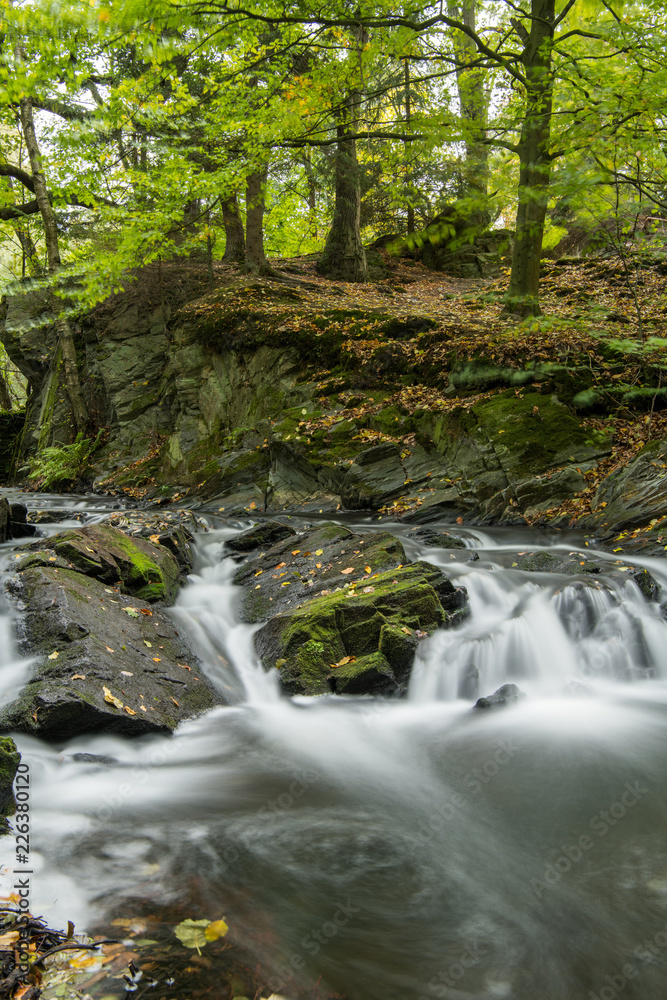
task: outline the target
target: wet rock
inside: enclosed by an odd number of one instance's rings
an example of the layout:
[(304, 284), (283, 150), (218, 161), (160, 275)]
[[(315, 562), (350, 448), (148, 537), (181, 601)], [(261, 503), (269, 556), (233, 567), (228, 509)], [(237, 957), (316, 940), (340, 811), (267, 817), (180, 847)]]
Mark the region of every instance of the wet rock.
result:
[(415, 532), (415, 538), (423, 545), (429, 547), (435, 547), (451, 549), (464, 549), (467, 547), (462, 539), (444, 530), (440, 530), (424, 527)]
[(639, 568), (633, 568), (628, 575), (631, 580), (635, 583), (647, 601), (657, 601), (660, 596), (660, 587), (647, 569)]
[[(179, 722), (221, 703), (222, 699), (201, 674), (191, 652), (157, 599), (172, 599), (181, 573), (176, 557), (164, 547), (139, 538), (130, 538), (106, 523), (70, 531), (28, 547), (15, 563), (16, 575), (9, 580), (8, 591), (23, 612), (19, 623), (20, 652), (35, 658), (32, 678), (15, 701), (0, 712), (0, 730), (32, 733), (47, 739), (66, 739), (91, 731), (132, 735), (173, 730)], [(181, 527), (173, 529), (172, 540), (176, 540)]]
[(340, 525), (326, 524), (278, 543), (261, 556), (240, 567), (234, 580), (248, 588), (244, 604), (245, 620), (267, 622), (256, 635), (256, 647), (266, 669), (278, 669), (283, 688), (290, 693), (321, 694), (332, 692), (349, 694), (396, 693), (405, 688), (418, 642), (436, 628), (453, 626), (467, 613), (465, 590), (455, 588), (437, 568), (421, 562), (408, 564), (402, 544), (386, 532), (359, 535)]
[(496, 709), (503, 706), (514, 703), (525, 697), (525, 695), (513, 682), (500, 686), (491, 696), (479, 698), (475, 704), (474, 709)]
[(26, 506), (20, 503), (10, 503), (11, 531), (11, 537), (15, 539), (26, 537), (32, 537), (36, 535), (36, 528), (31, 524), (27, 524), (27, 510)]
[(255, 525), (246, 531), (242, 532), (226, 542), (226, 547), (234, 552), (247, 553), (259, 548), (269, 547), (280, 541), (296, 534), (293, 528), (276, 521), (266, 521)]
[(0, 738), (0, 836), (8, 831), (7, 817), (14, 815), (15, 805), (13, 790), (13, 784), (21, 757), (13, 740), (8, 737)]
[[(109, 584), (120, 584), (123, 591), (145, 600), (172, 600), (175, 595), (181, 571), (176, 558), (164, 545), (156, 544), (139, 537), (130, 538), (122, 531), (110, 524), (101, 523), (65, 532), (26, 547), (20, 562), (20, 569), (54, 563), (57, 567), (72, 570)], [(182, 535), (182, 548), (186, 547), (187, 539)], [(172, 541), (179, 540), (172, 534)]]
[(8, 502), (5, 498), (0, 498), (0, 543), (4, 542), (11, 538), (11, 532), (10, 525), (11, 521), (10, 506)]
[(544, 551), (526, 553), (512, 555), (512, 566), (526, 572), (557, 573), (568, 575), (588, 574), (597, 575), (601, 573), (603, 568), (602, 564), (590, 559), (582, 554), (576, 553), (570, 556), (565, 556)]

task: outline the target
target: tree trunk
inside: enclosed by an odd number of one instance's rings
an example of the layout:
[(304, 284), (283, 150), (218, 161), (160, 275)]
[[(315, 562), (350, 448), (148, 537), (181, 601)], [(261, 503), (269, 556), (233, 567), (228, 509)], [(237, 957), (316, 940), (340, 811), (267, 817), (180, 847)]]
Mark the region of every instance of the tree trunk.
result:
[(226, 241), (223, 262), (243, 264), (245, 260), (245, 237), (243, 223), (241, 218), (236, 193), (221, 202)]
[(9, 391), (9, 389), (2, 372), (0, 372), (0, 409), (11, 411), (12, 407), (12, 400)]
[[(56, 276), (61, 266), (56, 218), (48, 196), (48, 192), (42, 167), (41, 156), (35, 132), (32, 104), (30, 97), (22, 97), (19, 103), (21, 122), (27, 149), (29, 155), (35, 195), (43, 222), (49, 275)], [(67, 390), (77, 431), (83, 431), (87, 424), (87, 413), (81, 391), (77, 365), (76, 351), (72, 334), (68, 321), (62, 316), (58, 315), (62, 305), (53, 291), (51, 297), (51, 307), (56, 317), (55, 323), (63, 360)]]
[[(407, 205), (407, 233), (412, 235), (415, 231), (415, 218), (414, 205), (412, 201), (412, 174), (410, 161), (411, 153), (411, 142), (405, 142), (406, 162), (406, 183)], [(412, 119), (409, 60), (406, 58), (404, 64), (404, 84), (405, 116), (406, 132), (410, 131)]]
[[(456, 78), (464, 135), (466, 156), (463, 174), (464, 195), (470, 199), (471, 219), (478, 228), (486, 228), (490, 221), (488, 206), (488, 186), (489, 178), (488, 147), (483, 140), (486, 135), (488, 104), (485, 88), (485, 71), (474, 64), (480, 59), (474, 39), (459, 31), (456, 35), (454, 43), (457, 61)], [(448, 6), (450, 16), (455, 17), (475, 32), (475, 0), (463, 0), (462, 4), (450, 2)]]
[(303, 158), (303, 162), (307, 185), (307, 200), (308, 204), (309, 234), (312, 240), (317, 240), (318, 235), (317, 228), (317, 190), (310, 151), (306, 150)]
[(541, 314), (539, 303), (539, 278), (544, 226), (548, 201), (552, 159), (549, 151), (553, 94), (553, 79), (551, 71), (553, 38), (555, 27), (555, 0), (532, 0), (530, 34), (519, 24), (514, 24), (517, 30), (521, 29), (524, 42), (522, 61), (527, 84), (526, 93), (526, 108), (519, 143), (519, 192), (510, 282), (502, 316), (522, 317)]
[(350, 96), (342, 113), (349, 120), (337, 126), (337, 145), (335, 157), (335, 204), (332, 224), (324, 248), (317, 264), (317, 272), (330, 279), (351, 282), (367, 282), (368, 274), (365, 251), (361, 240), (360, 229), (361, 177), (357, 158), (355, 133), (348, 122), (353, 119), (356, 106), (354, 95)]
[(268, 261), (265, 254), (263, 232), (263, 220), (265, 208), (265, 191), (268, 173), (268, 165), (248, 175), (246, 185), (246, 231), (245, 272), (260, 275), (271, 275), (275, 273)]

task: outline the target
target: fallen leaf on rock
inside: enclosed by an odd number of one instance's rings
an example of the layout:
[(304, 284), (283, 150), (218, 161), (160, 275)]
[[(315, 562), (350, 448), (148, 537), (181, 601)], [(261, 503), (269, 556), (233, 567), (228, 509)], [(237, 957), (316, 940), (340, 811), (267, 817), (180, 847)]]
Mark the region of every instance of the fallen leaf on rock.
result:
[(153, 657), (153, 661), (156, 662), (161, 662), (161, 658), (157, 657)]
[(126, 607), (121, 610), (127, 613), (130, 617), (135, 618), (139, 618), (139, 613), (137, 609), (133, 607)]
[(291, 554), (294, 556), (295, 556), (300, 553), (300, 550), (298, 548), (297, 550), (293, 550)]
[(178, 701), (172, 697), (171, 699), (175, 706), (180, 707)]
[(286, 562), (281, 562), (274, 568), (279, 569), (280, 569), (286, 566), (287, 565)]
[(322, 563), (321, 562), (317, 562), (316, 564), (316, 568), (318, 568), (318, 569), (322, 567)]
[(146, 640), (144, 640), (144, 644), (149, 648), (152, 648), (152, 644), (150, 641)]
[(132, 710), (129, 706), (125, 705), (124, 709), (129, 715), (134, 716), (137, 714), (136, 711)]
[(347, 664), (356, 660), (356, 656), (345, 656), (340, 660), (336, 663), (329, 664), (332, 668), (336, 668)]
[(59, 655), (59, 651), (53, 651), (50, 655), (49, 653), (48, 659), (53, 660), (57, 659)]
[(368, 587), (364, 587), (362, 592), (365, 593), (370, 593), (374, 592), (375, 588), (374, 586), (366, 586)]
[(407, 627), (403, 626), (401, 629), (402, 632), (410, 635), (412, 634), (412, 630)]
[(139, 707), (141, 711), (146, 712), (147, 710), (145, 706), (144, 705), (140, 705)]
[(107, 651), (112, 653), (116, 651), (112, 648), (108, 646), (105, 646), (105, 647)]
[(111, 693), (111, 691), (105, 686), (103, 686), (104, 698), (105, 702), (112, 704), (119, 709), (123, 709), (123, 703)]
[(351, 573), (354, 572), (354, 567), (348, 567), (341, 570), (341, 573), (346, 575)]
[(135, 675), (131, 672), (125, 671), (121, 671), (122, 676), (126, 676), (130, 677)]
[(368, 565), (367, 564), (364, 568), (366, 573), (369, 574), (372, 572), (371, 567)]
[(323, 549), (317, 549), (319, 550), (315, 550), (315, 555), (318, 556), (322, 555), (323, 553)]
[(152, 616), (153, 612), (150, 609), (146, 608), (141, 608), (140, 610), (141, 614), (148, 616)]
[(82, 679), (80, 680), (86, 679), (86, 675), (76, 674), (71, 676), (71, 680), (75, 680)]
[(420, 630), (416, 630), (414, 634), (420, 639), (427, 637), (428, 633), (424, 631)]
[(157, 534), (154, 534), (149, 536), (149, 540), (155, 544), (159, 544), (159, 537), (161, 537)]
[(189, 671), (191, 671), (191, 667), (189, 665), (185, 664), (177, 664), (177, 666), (178, 666)]

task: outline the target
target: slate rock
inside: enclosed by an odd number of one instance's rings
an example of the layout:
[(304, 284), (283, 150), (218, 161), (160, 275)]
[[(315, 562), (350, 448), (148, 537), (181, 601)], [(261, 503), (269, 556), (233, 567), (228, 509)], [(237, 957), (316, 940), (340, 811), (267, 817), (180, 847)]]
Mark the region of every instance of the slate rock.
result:
[(8, 590), (24, 611), (19, 623), (19, 643), (22, 654), (35, 657), (32, 677), (15, 702), (0, 711), (0, 731), (24, 732), (55, 740), (66, 740), (81, 734), (100, 732), (130, 735), (172, 731), (180, 722), (223, 702), (221, 697), (208, 682), (171, 619), (157, 604), (147, 607), (146, 602), (64, 565), (49, 562), (37, 563), (32, 556), (9, 583)]
[(266, 621), (256, 635), (255, 644), (266, 670), (278, 669), (283, 690), (295, 694), (395, 694), (404, 691), (419, 641), (438, 627), (454, 626), (467, 612), (466, 592), (456, 587), (436, 568), (426, 563), (408, 563), (402, 544), (388, 532), (358, 534), (341, 525), (327, 523), (277, 543), (259, 557), (249, 560), (236, 571), (235, 582), (247, 588), (243, 613), (246, 621)]

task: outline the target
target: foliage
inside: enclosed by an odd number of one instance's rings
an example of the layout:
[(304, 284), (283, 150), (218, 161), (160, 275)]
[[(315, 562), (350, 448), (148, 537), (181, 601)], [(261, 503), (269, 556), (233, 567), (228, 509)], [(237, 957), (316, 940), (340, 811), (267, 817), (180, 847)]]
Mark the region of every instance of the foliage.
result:
[(72, 444), (46, 447), (32, 460), (29, 478), (38, 481), (40, 489), (47, 491), (56, 485), (70, 485), (85, 477), (87, 471), (90, 467), (90, 459), (99, 446), (103, 431), (99, 431), (95, 439), (84, 438), (82, 432), (78, 433), (76, 439)]

